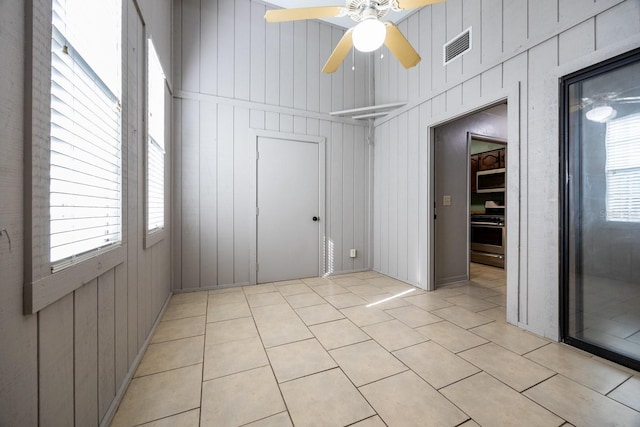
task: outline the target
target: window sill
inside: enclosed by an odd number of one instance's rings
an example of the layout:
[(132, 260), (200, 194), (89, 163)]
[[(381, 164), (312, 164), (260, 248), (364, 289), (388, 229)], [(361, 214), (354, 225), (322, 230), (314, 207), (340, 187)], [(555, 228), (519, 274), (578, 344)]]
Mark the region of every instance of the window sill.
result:
[(153, 231), (145, 233), (144, 249), (148, 249), (159, 243), (165, 239), (166, 233), (166, 227), (161, 229), (153, 230)]
[(122, 245), (112, 249), (47, 276), (34, 282), (25, 284), (24, 291), (24, 314), (34, 314), (58, 300), (73, 292), (87, 283), (119, 265), (125, 261), (126, 245)]

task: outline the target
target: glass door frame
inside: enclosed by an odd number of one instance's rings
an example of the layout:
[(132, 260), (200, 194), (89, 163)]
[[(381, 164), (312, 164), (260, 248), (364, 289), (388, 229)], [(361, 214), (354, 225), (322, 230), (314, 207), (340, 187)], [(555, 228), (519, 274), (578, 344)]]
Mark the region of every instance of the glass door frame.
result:
[[(578, 83), (630, 64), (640, 62), (640, 47), (560, 78), (559, 82), (560, 168), (559, 210), (560, 228), (559, 233), (560, 261), (559, 265), (560, 281), (560, 337), (561, 341), (575, 347), (633, 369), (640, 370), (640, 361), (571, 336), (569, 331), (571, 315), (570, 298), (570, 278), (573, 262), (576, 277), (582, 277), (581, 252), (571, 254), (571, 215), (577, 212), (572, 212), (571, 195), (571, 187), (575, 188), (580, 185), (579, 181), (582, 177), (580, 170), (580, 162), (573, 166), (575, 175), (571, 176), (572, 162), (576, 153), (573, 149), (570, 137), (570, 94), (569, 89), (572, 84)], [(580, 241), (581, 237), (580, 223), (576, 223), (575, 230), (576, 251), (581, 251)], [(581, 292), (576, 292), (576, 306), (583, 307), (583, 300)], [(581, 116), (576, 122), (581, 123), (583, 119)], [(573, 204), (580, 206), (580, 199)], [(583, 287), (578, 280), (576, 287)]]

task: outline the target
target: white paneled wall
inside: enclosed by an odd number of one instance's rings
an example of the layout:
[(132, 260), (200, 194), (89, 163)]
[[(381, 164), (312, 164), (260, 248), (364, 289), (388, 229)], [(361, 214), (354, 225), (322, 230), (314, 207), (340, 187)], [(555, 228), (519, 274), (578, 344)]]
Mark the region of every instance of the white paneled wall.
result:
[[(49, 134), (48, 117), (49, 101), (50, 45), (51, 1), (39, 0), (31, 2), (0, 2), (0, 46), (4, 56), (0, 68), (3, 78), (0, 84), (0, 144), (3, 154), (0, 158), (0, 230), (6, 228), (11, 238), (11, 247), (4, 233), (0, 240), (0, 283), (3, 291), (0, 301), (0, 426), (97, 426), (108, 421), (116, 406), (118, 392), (123, 393), (155, 321), (170, 294), (170, 233), (160, 242), (149, 248), (144, 247), (144, 196), (145, 32), (161, 39), (169, 40), (171, 10), (167, 1), (145, 2), (141, 8), (132, 0), (123, 0), (123, 128), (123, 239), (121, 251), (124, 255), (117, 266), (91, 274), (70, 268), (53, 275), (46, 256), (30, 256), (25, 249), (29, 239), (46, 241), (38, 227), (32, 227), (40, 218), (31, 218), (23, 198), (32, 191), (24, 170), (33, 170), (33, 185), (46, 185), (47, 177), (37, 173), (36, 160), (29, 158), (39, 144), (48, 144)], [(42, 279), (40, 273), (64, 286), (73, 282), (74, 290), (33, 314), (23, 312), (23, 290), (26, 282)], [(160, 55), (170, 63), (170, 44), (159, 42)], [(29, 126), (25, 116), (37, 116), (46, 124)], [(32, 138), (26, 145), (24, 135)], [(172, 149), (168, 142), (169, 158)]]
[[(421, 9), (399, 26), (423, 58), (417, 67), (405, 71), (383, 47), (384, 59), (376, 54), (374, 60), (376, 104), (408, 100), (408, 105), (375, 123), (373, 266), (378, 271), (427, 288), (433, 281), (431, 242), (432, 166), (432, 127), (501, 100), (509, 100), (509, 136), (508, 173), (511, 178), (507, 198), (513, 202), (508, 206), (509, 251), (508, 256), (508, 321), (551, 338), (558, 338), (559, 287), (558, 270), (558, 175), (558, 77), (640, 46), (640, 0), (449, 0)], [(468, 27), (472, 27), (473, 50), (446, 66), (442, 66), (442, 45)], [(461, 170), (461, 179), (467, 178)]]
[[(371, 105), (369, 97), (372, 73), (368, 57), (361, 54), (346, 59), (345, 64), (330, 76), (320, 71), (344, 30), (317, 21), (271, 24), (264, 22), (266, 7), (263, 3), (247, 0), (186, 0), (174, 2), (175, 106), (174, 208), (173, 289), (183, 290), (249, 283), (253, 266), (249, 249), (254, 241), (255, 201), (249, 198), (254, 183), (248, 180), (255, 165), (255, 143), (250, 141), (250, 129), (275, 131), (285, 134), (320, 136), (326, 138), (326, 215), (324, 219), (328, 253), (327, 267), (330, 272), (355, 271), (369, 267), (368, 215), (369, 191), (369, 150), (366, 124), (328, 115), (332, 111)], [(358, 257), (353, 259), (348, 256), (351, 248), (358, 249)]]

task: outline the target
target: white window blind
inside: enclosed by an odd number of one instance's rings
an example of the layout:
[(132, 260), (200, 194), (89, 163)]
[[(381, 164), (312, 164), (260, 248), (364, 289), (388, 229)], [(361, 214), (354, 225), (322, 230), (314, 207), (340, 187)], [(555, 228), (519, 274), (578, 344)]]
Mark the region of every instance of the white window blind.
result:
[(606, 216), (608, 221), (631, 222), (640, 222), (640, 114), (634, 114), (607, 122), (606, 139), (606, 207), (607, 211)]
[(50, 258), (54, 270), (65, 266), (121, 241), (121, 148), (120, 71), (121, 16), (120, 1), (53, 0), (52, 40), (50, 176)]
[(165, 143), (164, 139), (165, 123), (164, 111), (165, 107), (164, 99), (165, 93), (165, 77), (155, 49), (151, 39), (148, 39), (148, 132), (147, 155), (147, 232), (164, 229), (164, 210), (165, 192), (164, 183)]

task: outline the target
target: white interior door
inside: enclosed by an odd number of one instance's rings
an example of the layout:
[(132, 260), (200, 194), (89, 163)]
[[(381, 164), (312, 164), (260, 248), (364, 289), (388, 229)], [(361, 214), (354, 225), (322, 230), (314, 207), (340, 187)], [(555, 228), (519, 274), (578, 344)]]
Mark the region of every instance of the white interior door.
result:
[(319, 144), (293, 140), (258, 137), (257, 183), (257, 204), (258, 208), (257, 225), (257, 279), (258, 283), (317, 276), (319, 272), (319, 256), (320, 250), (319, 237), (320, 225), (324, 219), (320, 217), (319, 192)]

